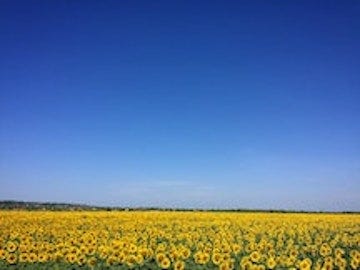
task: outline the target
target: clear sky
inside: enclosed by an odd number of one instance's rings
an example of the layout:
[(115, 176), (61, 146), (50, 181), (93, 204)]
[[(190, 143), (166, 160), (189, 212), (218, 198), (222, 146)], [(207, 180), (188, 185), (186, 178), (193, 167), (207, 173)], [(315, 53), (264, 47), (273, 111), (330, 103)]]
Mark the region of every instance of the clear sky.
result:
[(360, 210), (360, 1), (32, 1), (2, 0), (0, 8), (0, 199), (88, 203), (102, 205), (224, 208), (271, 208), (317, 210)]

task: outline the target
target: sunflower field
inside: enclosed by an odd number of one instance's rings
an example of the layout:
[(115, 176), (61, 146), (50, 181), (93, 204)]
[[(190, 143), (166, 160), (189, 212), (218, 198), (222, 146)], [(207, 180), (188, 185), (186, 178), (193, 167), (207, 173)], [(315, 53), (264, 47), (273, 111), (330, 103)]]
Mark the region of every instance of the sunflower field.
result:
[(256, 270), (267, 269), (360, 269), (360, 215), (352, 214), (315, 214), (207, 212), (120, 211), (102, 212), (94, 211), (62, 212), (40, 211), (0, 211), (0, 269), (174, 269), (178, 270), (187, 269), (252, 269)]

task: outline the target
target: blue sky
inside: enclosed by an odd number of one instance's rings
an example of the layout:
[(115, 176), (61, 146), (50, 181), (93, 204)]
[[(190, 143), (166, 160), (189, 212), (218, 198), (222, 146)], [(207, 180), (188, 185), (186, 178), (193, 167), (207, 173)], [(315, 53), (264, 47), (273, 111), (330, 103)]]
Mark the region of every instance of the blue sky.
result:
[(223, 208), (271, 208), (317, 210), (360, 210), (360, 34), (360, 1), (0, 1), (0, 199), (71, 202), (105, 205)]

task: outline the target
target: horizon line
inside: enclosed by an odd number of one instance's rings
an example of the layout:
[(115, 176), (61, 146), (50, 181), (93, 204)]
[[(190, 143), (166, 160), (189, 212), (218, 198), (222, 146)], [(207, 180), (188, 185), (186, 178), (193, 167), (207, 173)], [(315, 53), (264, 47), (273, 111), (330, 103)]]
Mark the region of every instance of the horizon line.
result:
[[(105, 210), (110, 211), (114, 210), (127, 211), (144, 211), (148, 210), (171, 211), (199, 211), (234, 212), (255, 212), (278, 213), (322, 213), (327, 214), (335, 213), (342, 214), (340, 213), (353, 214), (360, 214), (360, 210), (353, 211), (349, 210), (340, 210), (336, 211), (324, 210), (310, 210), (282, 209), (276, 208), (272, 209), (256, 208), (226, 208), (186, 207), (176, 207), (154, 206), (114, 206), (106, 205), (102, 206), (94, 204), (71, 202), (45, 201), (27, 201), (8, 199), (0, 200), (0, 205), (5, 204), (20, 204), (24, 205), (28, 204), (33, 205), (39, 205), (39, 207), (48, 205), (49, 206), (61, 206), (74, 207), (79, 209), (83, 208), (94, 210)], [(0, 210), (7, 210), (1, 207), (0, 207)], [(15, 207), (11, 209), (20, 209)], [(40, 209), (37, 206), (36, 209)]]

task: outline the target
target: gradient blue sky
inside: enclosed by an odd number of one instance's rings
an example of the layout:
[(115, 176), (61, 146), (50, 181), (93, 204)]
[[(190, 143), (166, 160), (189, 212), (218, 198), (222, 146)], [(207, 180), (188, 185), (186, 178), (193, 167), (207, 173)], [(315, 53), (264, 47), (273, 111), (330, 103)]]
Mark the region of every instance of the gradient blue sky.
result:
[(105, 205), (237, 208), (270, 208), (320, 210), (360, 210), (360, 1), (21, 1), (0, 1), (0, 199), (71, 202)]

